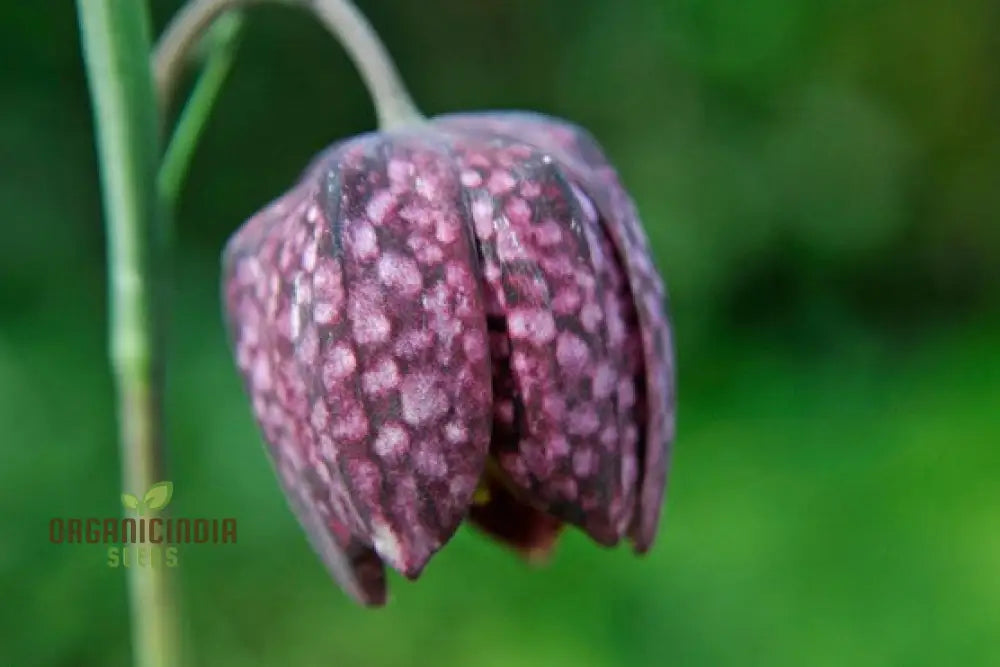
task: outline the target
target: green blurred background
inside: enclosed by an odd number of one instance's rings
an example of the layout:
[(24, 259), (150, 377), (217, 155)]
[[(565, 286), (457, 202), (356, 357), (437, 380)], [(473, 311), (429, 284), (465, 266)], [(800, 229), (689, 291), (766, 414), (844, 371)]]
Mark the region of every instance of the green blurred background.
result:
[[(679, 429), (667, 509), (656, 549), (642, 560), (568, 534), (548, 568), (533, 569), (464, 528), (415, 585), (393, 576), (391, 605), (378, 613), (357, 608), (331, 584), (283, 502), (235, 374), (218, 313), (218, 256), (225, 238), (244, 218), (289, 186), (316, 151), (337, 139), (373, 128), (373, 114), (358, 77), (335, 42), (305, 15), (275, 7), (252, 10), (236, 65), (199, 147), (177, 214), (168, 404), (174, 508), (179, 515), (237, 516), (241, 529), (236, 547), (189, 546), (180, 553), (185, 622), (200, 665), (468, 666), (653, 665), (988, 665), (1000, 659), (1000, 226), (1000, 3), (987, 0), (814, 1), (635, 0), (631, 1), (370, 0), (361, 4), (379, 29), (425, 112), (524, 107), (570, 118), (591, 129), (614, 159), (639, 206), (671, 290), (680, 372)], [(53, 546), (46, 537), (49, 517), (116, 515), (119, 495), (112, 389), (105, 361), (103, 235), (90, 110), (71, 1), (5, 2), (0, 10), (0, 204), (0, 662), (4, 665), (126, 665), (129, 653), (124, 573), (104, 566), (103, 546)], [(153, 1), (157, 28), (179, 3)]]

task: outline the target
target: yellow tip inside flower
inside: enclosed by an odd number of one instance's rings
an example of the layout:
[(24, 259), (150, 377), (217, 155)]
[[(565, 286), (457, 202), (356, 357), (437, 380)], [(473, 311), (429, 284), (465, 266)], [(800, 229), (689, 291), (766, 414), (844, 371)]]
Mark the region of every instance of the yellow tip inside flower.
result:
[(487, 504), (490, 500), (491, 494), (486, 481), (484, 477), (483, 479), (481, 479), (477, 488), (473, 496), (472, 503), (477, 506), (482, 506)]

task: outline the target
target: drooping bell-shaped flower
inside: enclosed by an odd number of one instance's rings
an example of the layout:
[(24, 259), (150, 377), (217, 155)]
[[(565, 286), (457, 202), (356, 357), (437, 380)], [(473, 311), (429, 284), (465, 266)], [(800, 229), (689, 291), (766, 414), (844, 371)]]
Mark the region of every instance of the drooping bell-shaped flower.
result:
[(529, 113), (456, 114), (340, 142), (317, 157), (294, 188), (247, 221), (231, 238), (224, 254), (224, 301), (237, 362), (281, 482), (312, 543), (342, 587), (363, 604), (380, 605), (386, 596), (383, 562), (414, 579), (465, 519), (532, 558), (549, 551), (564, 523), (577, 526), (602, 545), (614, 545), (627, 535), (640, 553), (649, 548), (656, 533), (674, 430), (674, 379), (671, 333), (665, 313), (665, 293), (633, 204), (599, 147), (585, 131), (564, 121)]

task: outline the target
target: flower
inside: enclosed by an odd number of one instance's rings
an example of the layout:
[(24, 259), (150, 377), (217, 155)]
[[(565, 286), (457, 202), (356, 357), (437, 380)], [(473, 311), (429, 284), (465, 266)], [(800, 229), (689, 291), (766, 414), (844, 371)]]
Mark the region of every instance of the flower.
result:
[(641, 554), (651, 546), (657, 528), (674, 430), (673, 352), (663, 286), (632, 202), (597, 144), (584, 130), (564, 121), (528, 112), (447, 115), (395, 131), (362, 135), (333, 145), (314, 160), (295, 187), (248, 220), (231, 238), (224, 253), (224, 300), (235, 357), (280, 480), (311, 541), (340, 585), (364, 605), (383, 605), (386, 593), (383, 562), (414, 579), (465, 519), (531, 558), (546, 555), (564, 524), (576, 525), (601, 545), (613, 546), (627, 535)]

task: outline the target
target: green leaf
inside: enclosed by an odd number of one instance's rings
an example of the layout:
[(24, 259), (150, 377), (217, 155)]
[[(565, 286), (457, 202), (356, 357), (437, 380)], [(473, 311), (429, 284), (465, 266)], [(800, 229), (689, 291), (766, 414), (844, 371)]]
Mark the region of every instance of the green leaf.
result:
[(208, 56), (204, 67), (180, 115), (163, 157), (158, 176), (158, 182), (163, 199), (172, 207), (176, 204), (183, 182), (202, 132), (232, 66), (239, 41), (244, 19), (242, 13), (234, 11), (224, 14), (217, 19), (204, 40), (208, 45)]
[(121, 493), (121, 501), (124, 507), (128, 509), (136, 510), (138, 507), (138, 499), (134, 495), (127, 493)]
[(146, 506), (152, 510), (159, 510), (164, 508), (169, 503), (172, 496), (173, 488), (172, 482), (168, 481), (162, 481), (153, 485), (146, 493), (143, 499)]

